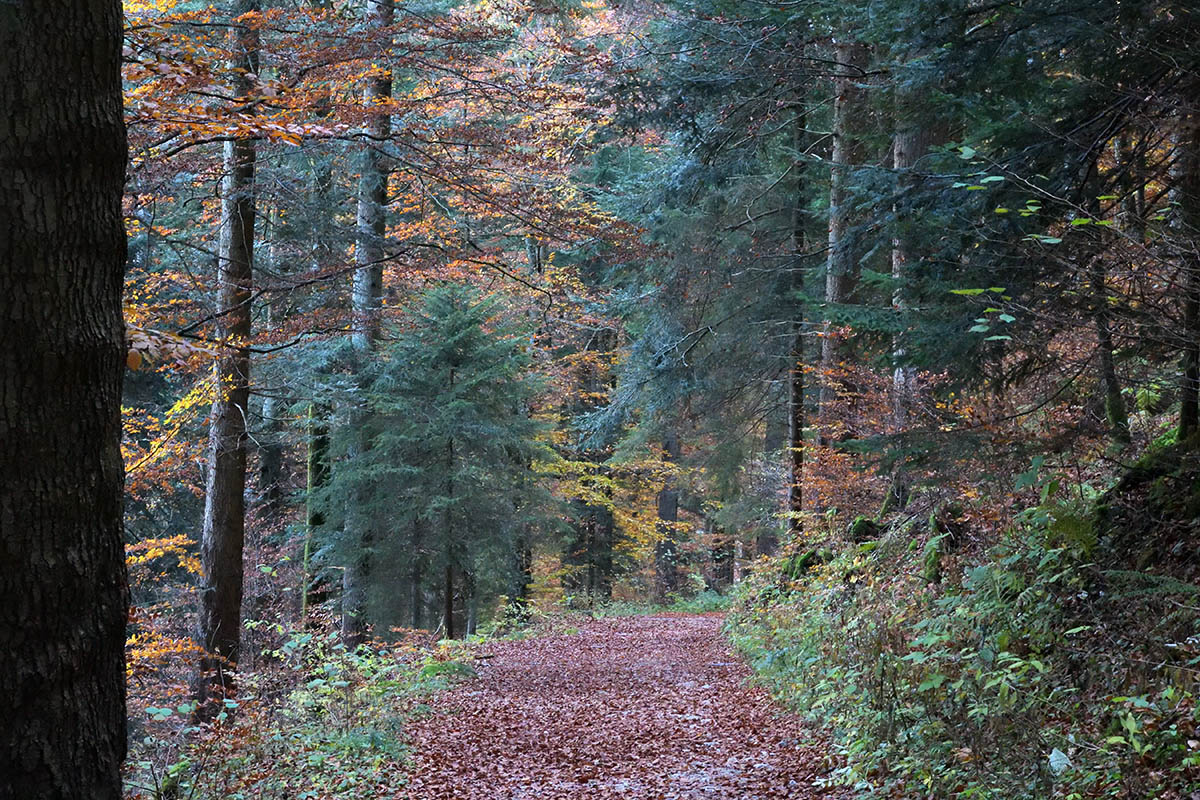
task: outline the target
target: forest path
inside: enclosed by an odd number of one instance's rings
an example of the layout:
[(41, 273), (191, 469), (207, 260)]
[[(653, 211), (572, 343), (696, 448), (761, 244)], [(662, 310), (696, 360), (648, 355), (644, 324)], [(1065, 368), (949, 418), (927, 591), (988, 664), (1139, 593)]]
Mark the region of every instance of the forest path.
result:
[(833, 798), (836, 794), (813, 786), (821, 771), (820, 754), (799, 744), (803, 729), (796, 717), (785, 715), (763, 690), (744, 685), (749, 669), (731, 652), (721, 632), (719, 615), (661, 615), (588, 621), (577, 632), (488, 644), (476, 678), (434, 698), (434, 715), (409, 724), (413, 747), (412, 779), (403, 796), (418, 800), (540, 800), (594, 798), (695, 800), (715, 798)]

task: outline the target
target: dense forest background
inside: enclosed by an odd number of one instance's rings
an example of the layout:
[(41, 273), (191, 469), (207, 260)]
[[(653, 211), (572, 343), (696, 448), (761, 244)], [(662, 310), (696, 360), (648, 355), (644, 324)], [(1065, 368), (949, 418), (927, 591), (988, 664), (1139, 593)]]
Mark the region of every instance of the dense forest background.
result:
[(1200, 661), (1200, 563), (1200, 10), (1185, 2), (763, 0), (302, 2), (127, 0), (123, 74), (130, 157), (126, 196), (125, 529), (133, 613), (127, 646), (132, 796), (293, 796), (288, 758), (325, 782), (317, 796), (353, 795), (381, 777), (390, 664), (423, 642), (510, 631), (557, 609), (602, 613), (646, 603), (728, 611), (728, 632), (765, 681), (827, 738), (831, 784), (876, 797), (1193, 797), (1200, 781), (1196, 696)]

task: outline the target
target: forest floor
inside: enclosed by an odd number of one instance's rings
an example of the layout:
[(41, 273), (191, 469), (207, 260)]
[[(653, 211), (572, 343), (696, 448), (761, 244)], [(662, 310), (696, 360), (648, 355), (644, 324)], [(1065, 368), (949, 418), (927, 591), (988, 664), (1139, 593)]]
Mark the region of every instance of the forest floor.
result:
[(607, 798), (694, 800), (713, 798), (834, 798), (838, 793), (816, 786), (824, 768), (818, 748), (805, 744), (806, 732), (798, 719), (783, 712), (763, 690), (746, 685), (749, 669), (732, 653), (720, 631), (721, 616), (662, 614), (586, 621), (577, 630), (522, 640), (492, 642), (481, 648), (476, 677), (432, 699), (433, 713), (407, 726), (413, 752), (408, 798), (427, 800), (533, 800)]

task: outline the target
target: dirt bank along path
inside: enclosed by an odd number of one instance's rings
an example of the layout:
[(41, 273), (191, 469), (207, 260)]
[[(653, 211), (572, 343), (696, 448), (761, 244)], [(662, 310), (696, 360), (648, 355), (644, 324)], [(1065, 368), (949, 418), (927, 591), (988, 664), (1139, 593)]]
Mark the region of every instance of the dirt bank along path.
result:
[(832, 798), (837, 795), (813, 786), (823, 769), (818, 752), (800, 744), (804, 732), (796, 718), (784, 714), (762, 690), (745, 686), (748, 670), (727, 648), (717, 616), (664, 615), (589, 621), (578, 632), (490, 644), (478, 664), (479, 677), (433, 699), (434, 714), (408, 726), (414, 748), (411, 781), (402, 795), (417, 800), (541, 800), (551, 798)]

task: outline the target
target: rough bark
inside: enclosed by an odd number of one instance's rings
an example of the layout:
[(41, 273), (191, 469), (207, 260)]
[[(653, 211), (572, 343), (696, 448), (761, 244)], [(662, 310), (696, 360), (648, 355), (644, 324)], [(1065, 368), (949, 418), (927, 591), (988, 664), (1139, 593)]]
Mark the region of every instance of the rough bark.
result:
[[(803, 209), (807, 187), (805, 164), (800, 157), (807, 139), (807, 117), (801, 112), (793, 123), (793, 138), (797, 159), (793, 167), (795, 174), (794, 198), (792, 208), (790, 249), (792, 254), (791, 283), (794, 304), (788, 370), (788, 481), (787, 528), (793, 539), (802, 533), (804, 496), (803, 483), (805, 411), (804, 404), (805, 370), (804, 337), (804, 309), (802, 299), (804, 272), (802, 261), (805, 244), (805, 222)], [(758, 549), (759, 555), (771, 555), (778, 543), (760, 537)]]
[[(207, 488), (201, 545), (202, 585), (198, 640), (204, 651), (194, 688), (198, 719), (210, 719), (233, 689), (232, 669), (238, 661), (240, 646), (247, 452), (247, 414), (249, 397), (251, 313), (255, 216), (255, 143), (251, 138), (225, 142), (221, 224), (217, 264), (216, 338), (221, 348), (213, 368), (216, 391), (209, 432)], [(255, 89), (245, 73), (257, 73), (258, 34), (250, 26), (235, 26), (231, 34), (235, 51), (241, 55), (234, 87), (238, 97), (250, 97)], [(235, 0), (231, 10), (234, 17), (257, 11), (257, 0)]]
[(127, 250), (120, 209), (126, 157), (120, 81), (121, 5), (110, 0), (19, 0), (0, 6), (0, 167), (6, 189), (0, 193), (0, 282), (6, 295), (0, 311), (0, 608), (0, 690), (8, 709), (0, 729), (0, 798), (117, 800), (122, 795), (119, 769), (125, 750), (124, 636), (128, 602), (122, 541), (122, 463), (119, 449), (121, 381), (125, 358), (120, 294)]
[[(354, 326), (353, 345), (361, 359), (377, 349), (381, 331), (382, 286), (388, 183), (388, 168), (382, 148), (391, 134), (390, 115), (376, 112), (367, 123), (357, 201), (355, 257), (357, 267), (353, 275), (352, 298)], [(368, 618), (366, 588), (372, 568), (371, 560), (376, 534), (369, 514), (362, 512), (363, 498), (351, 498), (356, 510), (347, 515), (347, 532), (355, 552), (343, 570), (343, 604), (342, 627), (343, 643), (352, 648), (366, 639)], [(392, 74), (384, 65), (375, 65), (381, 71), (369, 80), (364, 90), (364, 105), (370, 108), (386, 102), (391, 98)], [(379, 28), (393, 24), (392, 0), (368, 0), (366, 10), (369, 25)], [(366, 410), (359, 408), (352, 413), (350, 423), (358, 440), (352, 449), (360, 454), (370, 445), (365, 438)]]
[[(828, 241), (825, 283), (825, 302), (828, 307), (849, 302), (857, 284), (859, 274), (858, 253), (850, 234), (853, 216), (849, 186), (852, 169), (862, 162), (862, 147), (855, 127), (862, 124), (864, 92), (860, 85), (867, 58), (867, 48), (855, 41), (839, 40), (834, 49), (835, 66)], [(846, 358), (846, 340), (834, 334), (830, 321), (826, 318), (821, 345), (822, 378), (819, 405), (823, 424), (830, 408), (850, 389), (837, 373)]]
[[(354, 317), (354, 346), (361, 351), (373, 351), (380, 335), (383, 262), (385, 256), (386, 210), (388, 186), (388, 172), (386, 156), (382, 150), (391, 133), (390, 115), (376, 112), (370, 118), (366, 128), (357, 201), (355, 257), (357, 266), (353, 276), (352, 298)], [(392, 74), (384, 65), (375, 65), (381, 72), (370, 79), (364, 90), (364, 107), (371, 108), (390, 100), (392, 91)], [(367, 23), (374, 27), (384, 27), (393, 24), (392, 0), (367, 0)]]
[[(897, 129), (893, 138), (893, 165), (900, 177), (900, 192), (902, 197), (917, 190), (923, 180), (917, 170), (919, 163), (934, 145), (947, 141), (949, 134), (945, 126), (920, 119), (912, 114), (921, 101), (917, 98), (902, 96), (899, 101)], [(892, 426), (895, 433), (902, 435), (909, 431), (918, 390), (916, 368), (912, 366), (905, 334), (894, 336), (892, 347), (893, 375), (891, 393)], [(916, 269), (922, 257), (916, 245), (904, 231), (894, 239), (891, 257), (892, 276), (894, 281), (893, 308), (902, 318), (911, 307), (911, 286)], [(906, 506), (910, 489), (911, 477), (904, 468), (903, 461), (899, 460), (893, 472), (892, 483), (885, 506), (893, 510)]]
[[(283, 527), (284, 497), (284, 430), (283, 419), (285, 404), (282, 400), (283, 386), (272, 386), (259, 389), (262, 399), (261, 423), (256, 438), (258, 445), (258, 518), (265, 531), (278, 531)], [(279, 247), (280, 216), (278, 208), (273, 208), (270, 215), (270, 244), (268, 248), (268, 271), (277, 280), (287, 271)], [(267, 305), (266, 327), (270, 330), (283, 323), (286, 314), (284, 296), (277, 285)]]

